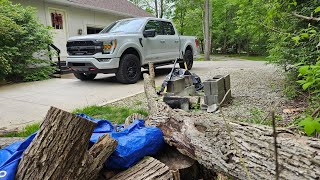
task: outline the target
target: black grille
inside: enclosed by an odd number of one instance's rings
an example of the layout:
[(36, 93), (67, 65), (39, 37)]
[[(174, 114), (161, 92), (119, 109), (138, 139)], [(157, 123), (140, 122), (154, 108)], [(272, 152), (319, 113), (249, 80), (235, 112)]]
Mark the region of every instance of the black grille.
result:
[(92, 41), (68, 41), (67, 44), (67, 50), (69, 55), (93, 55), (99, 52), (102, 52), (102, 47), (103, 43), (102, 42)]

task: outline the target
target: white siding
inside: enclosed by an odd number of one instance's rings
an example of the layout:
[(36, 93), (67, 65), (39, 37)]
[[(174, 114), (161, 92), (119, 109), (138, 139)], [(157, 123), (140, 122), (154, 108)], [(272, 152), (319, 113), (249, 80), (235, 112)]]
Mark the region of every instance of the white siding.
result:
[[(39, 17), (39, 21), (43, 24), (47, 26), (51, 26), (50, 19), (49, 9), (55, 9), (64, 11), (66, 14), (66, 38), (78, 35), (78, 30), (82, 28), (82, 33), (83, 35), (87, 34), (87, 26), (93, 27), (97, 27), (102, 28), (108, 25), (117, 20), (122, 19), (127, 17), (115, 15), (113, 14), (95, 11), (90, 9), (84, 9), (76, 7), (64, 5), (49, 3), (44, 0), (12, 0), (13, 3), (19, 3), (25, 6), (31, 6), (36, 8), (38, 17)], [(61, 59), (65, 61), (65, 56)]]
[(122, 19), (127, 17), (120, 16), (107, 13), (98, 12), (88, 9), (82, 9), (75, 7), (58, 5), (45, 2), (44, 0), (11, 0), (15, 3), (19, 3), (25, 6), (31, 6), (36, 8), (39, 20), (42, 24), (50, 26), (49, 21), (49, 17), (48, 9), (53, 8), (66, 11), (67, 15), (66, 20), (67, 18), (67, 33), (68, 37), (74, 36), (78, 35), (78, 29), (82, 29), (84, 34), (86, 34), (86, 30), (87, 26), (96, 27), (104, 27), (117, 20)]

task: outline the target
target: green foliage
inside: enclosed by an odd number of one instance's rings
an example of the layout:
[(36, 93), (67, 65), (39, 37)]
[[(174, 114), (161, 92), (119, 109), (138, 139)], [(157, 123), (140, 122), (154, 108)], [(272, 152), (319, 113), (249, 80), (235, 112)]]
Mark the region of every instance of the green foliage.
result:
[[(52, 43), (52, 38), (48, 28), (39, 23), (35, 16), (35, 10), (29, 7), (25, 8), (18, 4), (14, 6), (9, 0), (0, 0), (0, 53), (1, 51), (0, 58), (0, 79), (13, 80), (17, 80), (34, 79), (27, 77), (30, 66), (35, 63), (33, 55), (35, 52), (39, 52), (41, 50), (47, 49), (48, 44)], [(44, 77), (43, 73), (47, 72), (51, 72), (51, 70), (45, 70), (40, 73), (40, 77), (35, 79), (41, 79)], [(36, 76), (38, 72), (34, 71), (32, 77)], [(40, 62), (38, 59), (38, 65)], [(46, 74), (46, 78), (48, 77)]]
[(9, 133), (4, 136), (5, 137), (27, 137), (31, 135), (37, 131), (38, 131), (38, 130), (40, 127), (40, 123), (38, 122), (36, 123), (35, 123), (28, 125), (22, 129), (22, 130), (15, 133)]
[(303, 127), (304, 130), (307, 135), (310, 136), (317, 132), (320, 132), (320, 118), (314, 119), (310, 116), (307, 116), (306, 118), (299, 122), (299, 126)]
[(135, 113), (139, 113), (146, 116), (149, 114), (147, 112), (141, 109), (132, 109), (124, 107), (106, 106), (90, 106), (82, 109), (77, 109), (72, 112), (75, 113), (83, 113), (88, 115), (94, 118), (110, 120), (112, 122), (118, 124), (123, 124), (126, 118), (132, 114)]
[(303, 90), (309, 90), (314, 94), (318, 96), (320, 92), (320, 61), (319, 61), (314, 65), (305, 65), (300, 67), (299, 70), (299, 77), (302, 77), (302, 79), (298, 81), (297, 82), (302, 86)]

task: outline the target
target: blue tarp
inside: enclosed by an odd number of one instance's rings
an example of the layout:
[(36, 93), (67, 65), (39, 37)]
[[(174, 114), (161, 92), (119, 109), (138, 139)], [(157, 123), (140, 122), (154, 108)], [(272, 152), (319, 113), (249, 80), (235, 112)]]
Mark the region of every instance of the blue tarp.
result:
[[(160, 129), (156, 127), (145, 127), (143, 120), (135, 120), (132, 124), (118, 132), (117, 133), (115, 128), (110, 121), (98, 119), (94, 119), (84, 114), (77, 114), (80, 116), (95, 122), (98, 123), (90, 139), (90, 147), (98, 140), (98, 138), (109, 132), (111, 136), (118, 141), (118, 145), (112, 155), (108, 159), (105, 163), (105, 167), (112, 169), (124, 169), (129, 168), (145, 156), (154, 155), (157, 151), (161, 149), (164, 143), (163, 139), (163, 135)], [(22, 142), (17, 142), (10, 145), (0, 150), (0, 180), (14, 180), (16, 169), (24, 151), (29, 145), (35, 136), (37, 134), (35, 133)], [(121, 124), (120, 127), (124, 127)]]

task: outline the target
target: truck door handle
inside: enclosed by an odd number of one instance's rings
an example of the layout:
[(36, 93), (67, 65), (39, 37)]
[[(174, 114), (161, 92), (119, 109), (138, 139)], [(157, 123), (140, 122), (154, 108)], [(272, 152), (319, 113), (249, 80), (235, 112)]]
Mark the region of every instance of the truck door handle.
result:
[(173, 42), (178, 43), (179, 43), (179, 40), (176, 40)]
[(161, 43), (165, 43), (165, 40), (160, 40)]

